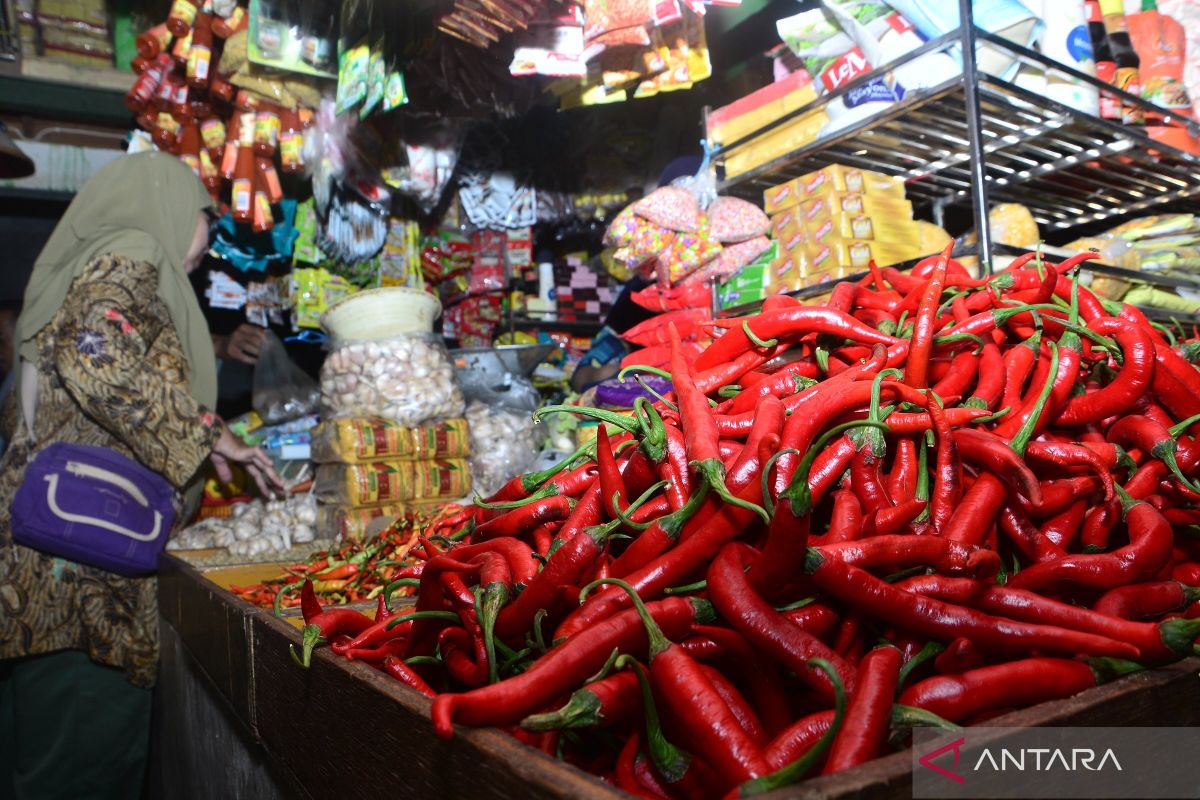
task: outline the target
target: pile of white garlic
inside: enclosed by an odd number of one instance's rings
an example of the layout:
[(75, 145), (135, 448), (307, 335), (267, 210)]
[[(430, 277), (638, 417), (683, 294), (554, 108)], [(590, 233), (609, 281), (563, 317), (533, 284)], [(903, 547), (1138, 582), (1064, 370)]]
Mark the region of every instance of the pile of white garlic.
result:
[(431, 419), (461, 417), (464, 409), (463, 395), (455, 380), (448, 354), (440, 341), (431, 335), (411, 335), (378, 341), (350, 341), (337, 346), (325, 359), (321, 372), (322, 408), (324, 417), (379, 417), (412, 427)]
[(171, 550), (190, 550), (216, 548), (225, 548), (233, 556), (253, 556), (261, 553), (288, 550), (293, 544), (312, 542), (316, 537), (316, 521), (317, 511), (315, 498), (308, 493), (289, 496), (286, 500), (256, 501), (235, 505), (231, 517), (205, 519), (183, 530), (168, 542), (167, 548)]
[(497, 490), (512, 477), (526, 472), (537, 458), (545, 433), (544, 426), (534, 422), (530, 413), (513, 411), (491, 407), (479, 401), (473, 401), (466, 410), (470, 439), (472, 484), (479, 495), (486, 497)]

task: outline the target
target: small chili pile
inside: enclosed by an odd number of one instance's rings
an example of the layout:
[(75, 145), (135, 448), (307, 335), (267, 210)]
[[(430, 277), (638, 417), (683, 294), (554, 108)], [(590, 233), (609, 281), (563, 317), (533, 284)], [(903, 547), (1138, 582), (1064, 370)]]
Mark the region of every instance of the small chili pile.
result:
[[(611, 426), (594, 442), (548, 473), (516, 477), (494, 496), (447, 511), (417, 530), (416, 544), (387, 572), (374, 617), (322, 608), (305, 577), (325, 579), (314, 567), (285, 576), (302, 595), (306, 629), (296, 660), (307, 667), (327, 657), (314, 648), (372, 664), (431, 699), (434, 731), (446, 739), (460, 726), (496, 726), (639, 797), (717, 797), (754, 794), (863, 763), (904, 745), (913, 725), (968, 726), (1010, 708), (1063, 698), (1121, 675), (1194, 654), (1200, 629), (1200, 372), (1189, 360), (1198, 347), (1152, 325), (1136, 308), (1102, 300), (1078, 285), (1075, 271), (1092, 253), (1053, 264), (1031, 253), (991, 279), (974, 280), (946, 251), (905, 272), (875, 269), (860, 283), (840, 283), (822, 307), (774, 296), (757, 315), (712, 322), (716, 341), (698, 355), (688, 354), (668, 321), (665, 342), (674, 392), (623, 417), (585, 408), (542, 409), (597, 417)], [(415, 586), (415, 604), (392, 602)]]

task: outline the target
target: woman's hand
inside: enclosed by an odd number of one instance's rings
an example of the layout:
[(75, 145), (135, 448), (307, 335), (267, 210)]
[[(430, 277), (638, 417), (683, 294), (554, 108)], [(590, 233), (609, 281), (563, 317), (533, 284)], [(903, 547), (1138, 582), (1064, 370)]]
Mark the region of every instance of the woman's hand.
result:
[(266, 337), (265, 329), (249, 323), (243, 323), (226, 337), (213, 337), (215, 354), (219, 358), (227, 360), (235, 360), (248, 365), (256, 365)]
[(230, 462), (239, 463), (253, 479), (265, 498), (281, 495), (285, 489), (283, 481), (276, 472), (269, 456), (260, 448), (248, 446), (221, 423), (219, 437), (210, 456), (220, 480), (229, 483), (233, 478)]

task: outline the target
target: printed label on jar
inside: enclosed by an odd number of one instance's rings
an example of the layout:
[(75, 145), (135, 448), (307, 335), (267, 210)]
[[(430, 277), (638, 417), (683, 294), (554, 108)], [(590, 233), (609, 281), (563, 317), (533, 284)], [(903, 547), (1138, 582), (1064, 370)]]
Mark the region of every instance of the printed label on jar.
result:
[(203, 121), (200, 126), (202, 138), (206, 148), (213, 150), (218, 150), (224, 146), (226, 137), (226, 131), (225, 126), (221, 119), (215, 117), (211, 117)]
[(253, 194), (251, 181), (248, 179), (237, 179), (233, 181), (232, 194), (233, 207), (235, 214), (244, 215), (249, 215), (251, 212)]

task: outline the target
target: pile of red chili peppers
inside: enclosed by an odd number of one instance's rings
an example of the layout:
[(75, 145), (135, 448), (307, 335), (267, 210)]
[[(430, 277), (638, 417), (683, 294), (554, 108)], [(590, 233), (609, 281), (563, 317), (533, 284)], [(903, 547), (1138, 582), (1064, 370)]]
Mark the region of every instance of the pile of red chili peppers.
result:
[(1088, 253), (1052, 265), (1031, 253), (995, 276), (974, 280), (946, 251), (906, 272), (873, 269), (864, 281), (839, 283), (823, 307), (773, 296), (755, 316), (717, 321), (725, 332), (693, 359), (671, 337), (673, 394), (637, 405), (632, 416), (561, 407), (605, 421), (595, 442), (552, 470), (514, 478), (495, 495), (440, 519), (412, 552), (422, 560), (394, 582), (418, 588), (415, 606), (392, 611), (385, 589), (375, 621), (355, 611), (323, 610), (305, 586), (306, 653), (323, 640), (339, 653), (371, 661), (431, 699), (435, 733), (449, 739), (455, 724), (499, 727), (642, 798), (743, 796), (855, 766), (904, 745), (912, 725), (968, 726), (1017, 707), (1063, 698), (1122, 674), (1192, 655), (1200, 632), (1200, 439), (1200, 370), (1134, 307), (1106, 302), (1079, 285), (1074, 273)]

